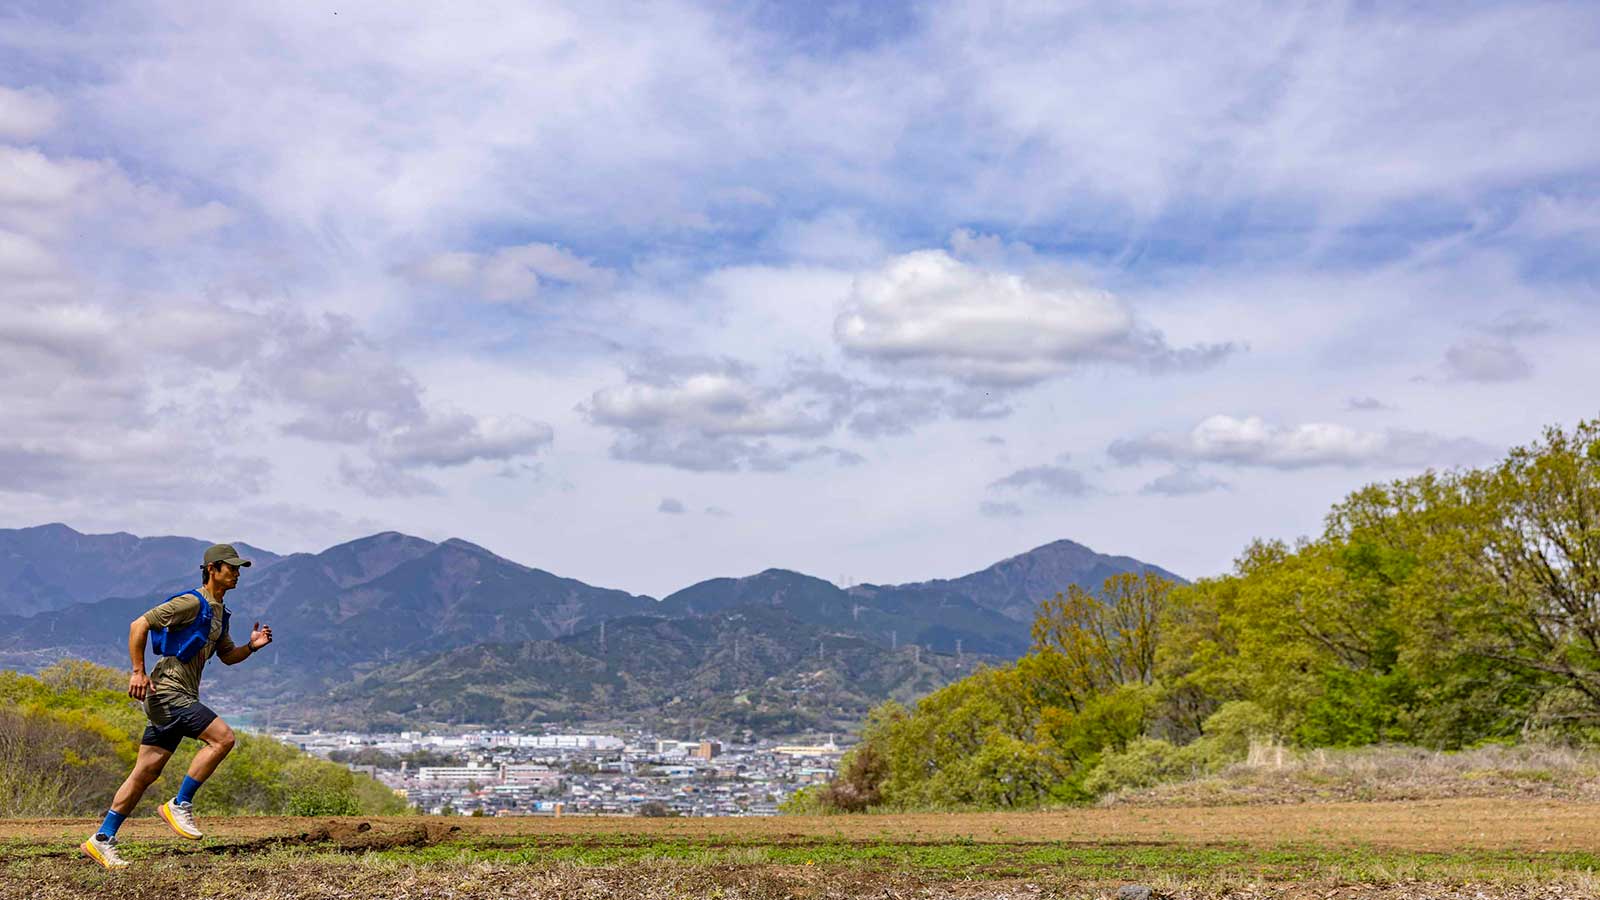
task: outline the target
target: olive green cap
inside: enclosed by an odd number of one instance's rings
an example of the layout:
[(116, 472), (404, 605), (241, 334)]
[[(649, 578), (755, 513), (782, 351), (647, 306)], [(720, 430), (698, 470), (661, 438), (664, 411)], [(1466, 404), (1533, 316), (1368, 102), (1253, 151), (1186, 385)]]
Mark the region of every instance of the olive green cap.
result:
[(222, 562), (241, 567), (246, 567), (252, 564), (250, 560), (241, 558), (235, 548), (230, 544), (214, 544), (206, 550), (204, 556), (204, 565), (209, 566), (218, 562)]

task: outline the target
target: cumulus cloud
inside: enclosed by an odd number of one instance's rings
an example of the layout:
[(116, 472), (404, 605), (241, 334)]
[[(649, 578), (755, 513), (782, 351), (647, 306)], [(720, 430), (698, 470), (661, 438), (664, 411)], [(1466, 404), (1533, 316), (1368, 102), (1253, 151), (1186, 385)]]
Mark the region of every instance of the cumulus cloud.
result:
[(651, 359), (620, 384), (598, 389), (580, 409), (591, 422), (618, 432), (611, 453), (619, 459), (660, 463), (696, 471), (751, 469), (775, 472), (809, 460), (828, 459), (848, 465), (864, 461), (858, 453), (824, 445), (798, 446), (843, 431), (864, 439), (906, 434), (922, 424), (942, 419), (994, 419), (1010, 414), (1010, 406), (980, 390), (870, 383), (806, 365), (775, 376), (765, 376), (754, 368), (734, 360), (683, 357)]
[(49, 155), (36, 148), (0, 145), (0, 226), (41, 240), (61, 242), (57, 252), (77, 250), (90, 235), (107, 239), (94, 245), (98, 255), (129, 249), (160, 247), (197, 239), (234, 221), (234, 212), (215, 200), (194, 204), (157, 186), (131, 178), (116, 162)]
[(536, 297), (542, 283), (555, 283), (591, 289), (602, 289), (614, 283), (614, 273), (579, 257), (556, 245), (536, 242), (522, 245), (506, 247), (487, 253), (456, 251), (435, 254), (403, 270), (409, 276), (419, 281), (471, 292), (486, 300), (497, 302), (525, 301)]
[(1445, 367), (1450, 377), (1456, 380), (1487, 383), (1523, 380), (1532, 375), (1533, 367), (1521, 350), (1506, 340), (1471, 338), (1450, 346), (1445, 353)]
[(260, 428), (367, 452), (367, 463), (344, 461), (340, 480), (374, 496), (408, 496), (437, 490), (405, 469), (459, 466), (475, 460), (503, 461), (539, 452), (554, 436), (549, 425), (514, 416), (476, 416), (426, 405), (417, 381), (342, 317), (309, 318), (287, 310), (254, 311), (222, 303), (164, 299), (158, 304), (131, 303), (119, 308), (87, 303), (0, 304), (0, 390), (7, 396), (0, 452), (13, 479), (0, 479), (0, 488), (67, 493), (106, 484), (116, 496), (183, 496), (183, 486), (225, 485), (236, 497), (264, 490), (272, 469), (251, 449), (252, 439), (210, 433), (203, 424), (212, 419), (233, 421), (247, 435)]
[(42, 136), (55, 128), (59, 114), (59, 105), (51, 96), (39, 89), (16, 89), (0, 86), (0, 140), (28, 141)]
[(661, 500), (657, 507), (657, 511), (664, 514), (677, 515), (681, 515), (686, 512), (686, 508), (680, 500), (669, 497)]
[(1081, 473), (1062, 464), (1046, 464), (1022, 468), (989, 484), (990, 489), (1031, 489), (1044, 494), (1063, 497), (1082, 496), (1091, 492), (1090, 486)]
[(587, 407), (588, 415), (597, 424), (640, 432), (685, 431), (713, 438), (753, 436), (818, 437), (834, 430), (840, 415), (830, 397), (804, 384), (761, 385), (755, 371), (735, 362), (723, 360), (683, 360), (662, 362), (649, 370), (632, 373), (626, 383), (596, 390)]
[(504, 462), (537, 454), (555, 439), (552, 426), (517, 415), (475, 415), (459, 410), (431, 406), (424, 401), (423, 388), (409, 370), (369, 339), (347, 318), (328, 314), (317, 318), (279, 314), (270, 328), (248, 329), (249, 340), (262, 335), (253, 361), (244, 370), (243, 385), (252, 395), (281, 404), (289, 416), (279, 427), (284, 434), (317, 442), (363, 447), (370, 453), (370, 465), (347, 464), (341, 471), (344, 482), (376, 496), (401, 496), (431, 492), (425, 482), (403, 470), (421, 467), (450, 468), (478, 461)]
[(894, 369), (924, 375), (945, 376), (981, 385), (1014, 386), (1038, 382), (1088, 364), (1113, 364), (1151, 371), (1201, 368), (1216, 363), (1235, 349), (1231, 344), (1210, 344), (1184, 348), (1170, 347), (1159, 333), (1139, 323), (1129, 306), (1110, 293), (1065, 283), (1043, 276), (989, 270), (960, 261), (943, 250), (923, 250), (893, 258), (879, 270), (859, 275), (835, 325), (835, 338), (848, 353)]
[(551, 425), (516, 416), (475, 416), (457, 411), (432, 414), (418, 424), (395, 431), (379, 448), (379, 455), (400, 466), (429, 466), (439, 468), (459, 466), (476, 461), (503, 461), (534, 454), (553, 442), (554, 434)]
[(1312, 423), (1289, 426), (1272, 425), (1259, 417), (1236, 418), (1228, 415), (1213, 415), (1185, 433), (1159, 432), (1112, 442), (1107, 453), (1120, 464), (1129, 465), (1152, 460), (1185, 463), (1210, 462), (1237, 466), (1297, 469), (1321, 466), (1357, 467), (1379, 465), (1427, 466), (1460, 464), (1482, 458), (1490, 449), (1471, 439), (1447, 438), (1425, 432), (1391, 429), (1383, 432), (1361, 431), (1337, 424)]
[(598, 389), (580, 409), (591, 422), (617, 432), (611, 453), (618, 459), (664, 464), (693, 471), (780, 471), (811, 460), (830, 460), (843, 465), (859, 464), (864, 458), (852, 451), (816, 443), (843, 428), (863, 438), (904, 433), (917, 424), (943, 416), (974, 417), (1002, 414), (995, 406), (940, 390), (923, 391), (871, 385), (815, 369), (796, 370), (777, 377), (765, 377), (751, 367), (733, 360), (698, 358), (656, 358), (628, 376), (624, 383)]
[(265, 459), (240, 454), (205, 437), (195, 438), (190, 429), (137, 431), (112, 427), (82, 429), (73, 434), (30, 436), (12, 433), (0, 438), (0, 490), (48, 496), (81, 496), (87, 493), (131, 500), (160, 500), (220, 491), (233, 498), (259, 494), (269, 479), (273, 468)]
[(20, 281), (29, 281), (59, 274), (60, 267), (57, 259), (41, 242), (27, 235), (0, 230), (0, 277), (14, 286)]
[[(0, 397), (0, 489), (66, 498), (87, 492), (107, 497), (148, 500), (220, 486), (241, 497), (263, 489), (272, 468), (248, 447), (236, 447), (202, 427), (207, 418), (224, 413), (231, 403), (223, 392), (209, 395), (215, 360), (183, 357), (180, 369), (171, 368), (169, 354), (195, 335), (191, 323), (217, 319), (203, 309), (179, 305), (117, 310), (81, 302), (18, 302), (0, 303)], [(182, 369), (186, 390), (175, 395), (164, 382)], [(216, 340), (219, 351), (230, 348), (225, 332)]]
[(1217, 478), (1203, 474), (1190, 467), (1179, 467), (1171, 472), (1161, 475), (1144, 485), (1140, 492), (1147, 495), (1172, 496), (1187, 496), (1228, 489), (1232, 486), (1227, 482)]

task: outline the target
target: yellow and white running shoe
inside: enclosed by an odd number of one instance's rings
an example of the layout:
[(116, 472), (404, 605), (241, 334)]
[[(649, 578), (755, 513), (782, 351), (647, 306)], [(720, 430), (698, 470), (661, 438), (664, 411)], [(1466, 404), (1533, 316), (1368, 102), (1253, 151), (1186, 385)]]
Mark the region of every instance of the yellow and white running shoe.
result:
[(125, 867), (130, 864), (121, 858), (117, 850), (117, 838), (96, 834), (82, 844), (81, 849), (91, 858), (108, 870)]
[(159, 813), (163, 819), (179, 836), (193, 840), (200, 840), (203, 835), (196, 825), (192, 813), (192, 803), (179, 803), (170, 800), (159, 807)]

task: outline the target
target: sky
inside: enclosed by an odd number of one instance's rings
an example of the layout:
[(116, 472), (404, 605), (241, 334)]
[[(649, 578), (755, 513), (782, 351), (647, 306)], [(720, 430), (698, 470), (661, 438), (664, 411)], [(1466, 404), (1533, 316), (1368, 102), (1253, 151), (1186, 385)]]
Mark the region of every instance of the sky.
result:
[(279, 552), (313, 551), (380, 530), (473, 541), (509, 558), (594, 584), (661, 596), (702, 579), (787, 567), (845, 584), (957, 576), (1061, 537), (1197, 577), (1224, 573), (1251, 539), (1316, 535), (1329, 506), (1362, 484), (1492, 461), (1543, 431), (1600, 415), (1600, 7), (1585, 3), (611, 2), (50, 3), (0, 10), (0, 528), (60, 521), (79, 529), (243, 541)]

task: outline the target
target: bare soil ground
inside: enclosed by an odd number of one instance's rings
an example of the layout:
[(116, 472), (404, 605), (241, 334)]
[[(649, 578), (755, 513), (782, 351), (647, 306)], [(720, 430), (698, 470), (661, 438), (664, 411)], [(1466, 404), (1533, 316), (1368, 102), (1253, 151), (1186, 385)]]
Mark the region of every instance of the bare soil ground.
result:
[[(1015, 813), (937, 813), (765, 818), (642, 818), (636, 817), (492, 818), (411, 816), (344, 820), (267, 817), (210, 818), (202, 823), (211, 837), (222, 843), (265, 838), (292, 840), (319, 827), (345, 827), (341, 822), (365, 822), (381, 832), (422, 828), (460, 841), (477, 836), (634, 836), (656, 839), (715, 839), (766, 842), (809, 839), (859, 841), (1084, 842), (1245, 843), (1260, 846), (1306, 841), (1329, 845), (1360, 844), (1420, 850), (1452, 851), (1472, 848), (1600, 850), (1600, 803), (1454, 799), (1410, 802), (1358, 803), (1313, 803), (1264, 807), (1078, 808), (1058, 811)], [(0, 820), (0, 861), (12, 842), (79, 841), (99, 823), (84, 819)], [(172, 836), (157, 818), (130, 821), (120, 833), (127, 844)]]
[(1155, 897), (1442, 898), (1600, 897), (1600, 804), (1468, 799), (1399, 803), (1341, 803), (1209, 808), (1103, 808), (1027, 813), (881, 815), (760, 819), (526, 818), (401, 817), (352, 819), (240, 818), (201, 820), (208, 836), (201, 842), (179, 841), (155, 818), (129, 821), (121, 834), (132, 868), (109, 874), (78, 854), (76, 846), (97, 824), (89, 820), (0, 820), (0, 899), (82, 897), (181, 898), (526, 897), (920, 898), (1111, 897), (1127, 883), (1152, 886)]

